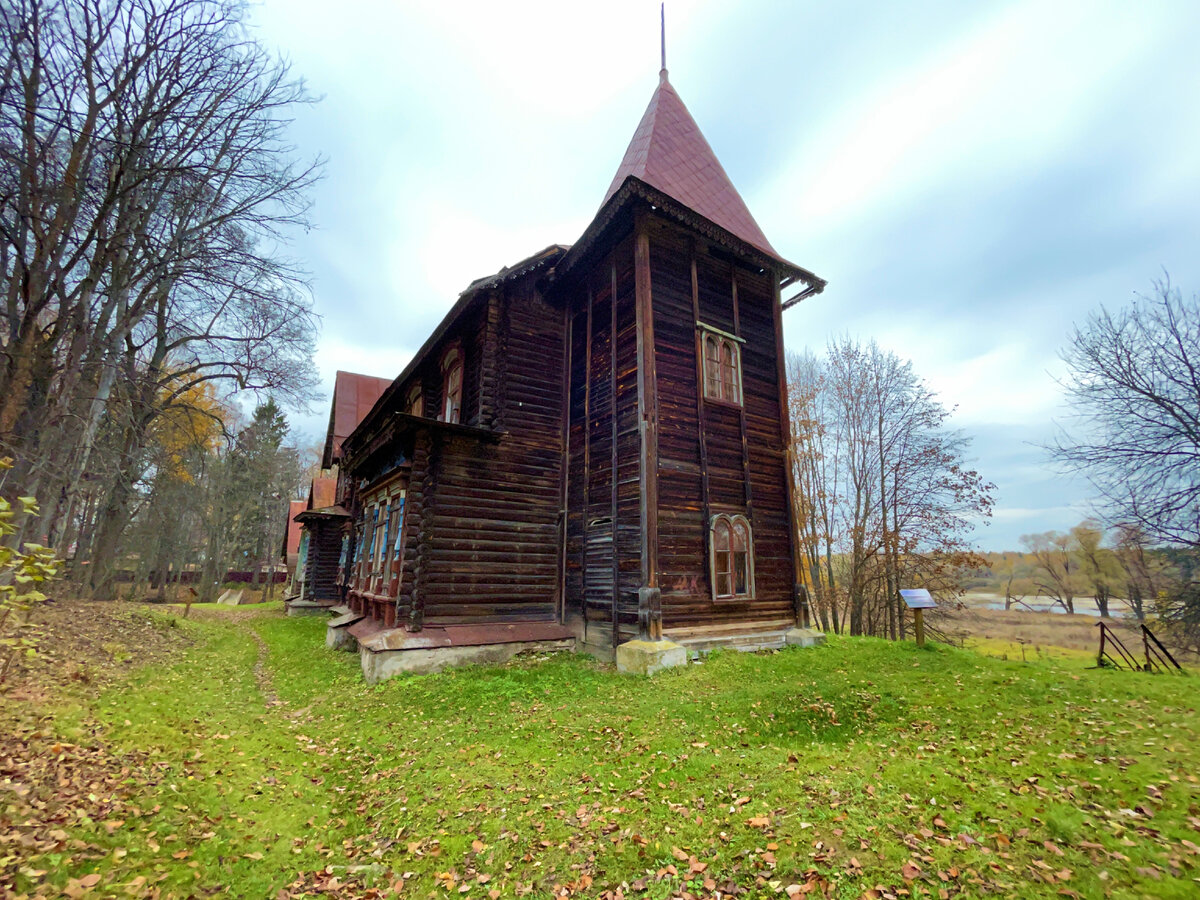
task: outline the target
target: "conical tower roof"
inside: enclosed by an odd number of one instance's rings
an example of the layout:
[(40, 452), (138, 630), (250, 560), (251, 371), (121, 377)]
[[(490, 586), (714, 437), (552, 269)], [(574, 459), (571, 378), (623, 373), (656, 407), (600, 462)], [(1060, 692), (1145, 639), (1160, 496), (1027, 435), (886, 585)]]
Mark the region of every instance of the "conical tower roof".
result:
[(774, 258), (780, 258), (756, 222), (681, 99), (670, 83), (665, 68), (660, 74), (660, 81), (637, 128), (605, 197), (606, 203), (630, 175), (634, 176)]

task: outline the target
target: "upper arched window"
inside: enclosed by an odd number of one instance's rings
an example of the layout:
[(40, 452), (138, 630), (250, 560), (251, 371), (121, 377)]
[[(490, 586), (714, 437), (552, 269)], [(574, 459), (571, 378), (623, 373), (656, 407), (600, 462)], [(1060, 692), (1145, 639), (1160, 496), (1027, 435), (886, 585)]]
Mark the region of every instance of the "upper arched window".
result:
[(452, 348), (445, 353), (441, 361), (442, 383), (442, 404), (438, 419), (450, 423), (459, 423), (461, 419), (461, 411), (464, 367), (462, 353), (458, 348)]
[(754, 591), (752, 534), (749, 523), (743, 515), (718, 515), (713, 517), (710, 530), (711, 570), (713, 594), (715, 599), (753, 598)]
[(421, 382), (414, 383), (409, 390), (406, 398), (405, 411), (409, 414), (420, 417), (424, 415), (423, 406), (423, 394)]
[(740, 361), (740, 348), (737, 340), (729, 336), (706, 331), (703, 336), (704, 397), (741, 405), (742, 400)]

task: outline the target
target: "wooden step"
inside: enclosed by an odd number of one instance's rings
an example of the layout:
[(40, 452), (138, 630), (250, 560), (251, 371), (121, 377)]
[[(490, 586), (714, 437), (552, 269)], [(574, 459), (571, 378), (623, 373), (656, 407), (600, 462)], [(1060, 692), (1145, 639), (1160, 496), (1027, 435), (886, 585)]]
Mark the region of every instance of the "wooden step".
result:
[(731, 649), (743, 652), (753, 652), (761, 650), (780, 649), (786, 646), (785, 635), (788, 628), (763, 630), (764, 629), (689, 636), (674, 636), (670, 638), (683, 646), (692, 658), (706, 654), (717, 648)]

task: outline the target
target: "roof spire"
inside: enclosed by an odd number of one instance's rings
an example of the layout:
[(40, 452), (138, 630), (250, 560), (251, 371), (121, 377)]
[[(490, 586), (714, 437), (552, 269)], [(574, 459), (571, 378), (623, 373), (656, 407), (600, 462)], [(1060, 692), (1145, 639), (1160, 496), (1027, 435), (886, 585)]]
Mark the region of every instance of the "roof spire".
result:
[(660, 7), (661, 47), (661, 58), (660, 81), (667, 81), (667, 75), (665, 41), (665, 2), (661, 2)]

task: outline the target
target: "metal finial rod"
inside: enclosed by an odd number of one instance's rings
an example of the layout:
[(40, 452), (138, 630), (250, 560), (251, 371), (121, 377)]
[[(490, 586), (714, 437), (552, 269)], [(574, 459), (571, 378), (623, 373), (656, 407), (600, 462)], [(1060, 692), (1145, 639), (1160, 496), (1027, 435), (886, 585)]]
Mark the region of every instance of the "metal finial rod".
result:
[(665, 33), (665, 2), (660, 4), (661, 49), (661, 71), (666, 72), (666, 66)]

